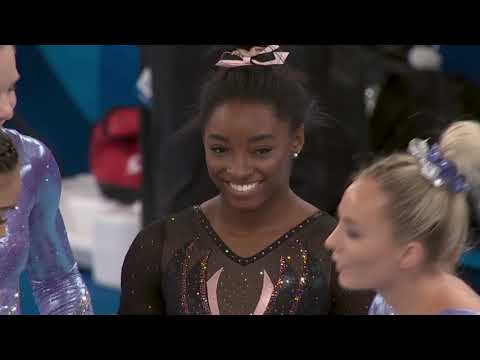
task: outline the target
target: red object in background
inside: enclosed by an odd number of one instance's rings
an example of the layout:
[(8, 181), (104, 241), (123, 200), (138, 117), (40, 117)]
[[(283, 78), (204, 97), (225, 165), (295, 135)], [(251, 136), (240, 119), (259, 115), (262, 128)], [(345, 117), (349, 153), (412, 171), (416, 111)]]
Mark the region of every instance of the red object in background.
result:
[(90, 166), (92, 172), (101, 186), (106, 185), (122, 189), (139, 191), (142, 185), (142, 162), (140, 144), (141, 112), (139, 108), (130, 107), (128, 108), (118, 108), (111, 111), (106, 115), (105, 119), (95, 126), (91, 143), (90, 154)]

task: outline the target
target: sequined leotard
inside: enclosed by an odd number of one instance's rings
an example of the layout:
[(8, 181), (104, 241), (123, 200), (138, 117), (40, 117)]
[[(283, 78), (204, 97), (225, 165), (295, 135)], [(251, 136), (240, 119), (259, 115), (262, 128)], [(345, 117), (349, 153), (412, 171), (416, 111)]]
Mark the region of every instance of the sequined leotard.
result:
[(19, 276), (26, 269), (37, 305), (41, 314), (93, 314), (90, 297), (72, 255), (63, 221), (58, 208), (61, 189), (61, 178), (55, 159), (47, 147), (37, 140), (20, 134), (16, 131), (3, 129), (12, 140), (20, 156), (22, 189), (15, 209), (6, 214), (7, 223), (6, 236), (0, 239), (0, 314), (20, 314), (19, 291)]
[(241, 258), (221, 240), (200, 208), (196, 206), (150, 226), (140, 233), (130, 249), (123, 266), (120, 314), (209, 315), (275, 315), (338, 314), (366, 314), (373, 297), (370, 293), (342, 291), (339, 287), (331, 258), (323, 243), (335, 226), (335, 220), (326, 214), (319, 212), (284, 234), (271, 245), (250, 258)]
[[(395, 311), (385, 300), (382, 296), (378, 294), (375, 298), (369, 310), (369, 315), (397, 315)], [(466, 309), (458, 309), (452, 308), (454, 309), (446, 309), (437, 315), (480, 315), (480, 313), (472, 310)]]

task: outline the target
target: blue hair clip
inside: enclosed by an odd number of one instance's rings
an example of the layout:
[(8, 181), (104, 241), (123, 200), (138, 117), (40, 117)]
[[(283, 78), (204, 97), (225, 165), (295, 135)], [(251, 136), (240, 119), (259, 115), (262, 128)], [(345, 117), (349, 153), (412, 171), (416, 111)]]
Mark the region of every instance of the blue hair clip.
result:
[(440, 187), (446, 185), (452, 192), (457, 193), (468, 192), (470, 188), (466, 181), (466, 178), (458, 172), (456, 165), (452, 162), (444, 158), (439, 146), (436, 143), (429, 147), (428, 140), (414, 139), (410, 141), (408, 148), (408, 153), (415, 157), (419, 163), (422, 175), (433, 183), (434, 187)]

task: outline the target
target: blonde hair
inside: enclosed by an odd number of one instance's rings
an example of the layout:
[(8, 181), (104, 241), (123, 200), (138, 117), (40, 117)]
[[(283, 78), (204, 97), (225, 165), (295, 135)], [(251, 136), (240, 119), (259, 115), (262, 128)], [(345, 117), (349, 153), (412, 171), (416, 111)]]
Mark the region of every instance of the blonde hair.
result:
[[(465, 246), (469, 231), (469, 210), (466, 193), (454, 193), (444, 186), (439, 188), (433, 186), (432, 182), (422, 175), (417, 160), (409, 154), (395, 154), (375, 163), (363, 171), (358, 176), (372, 178), (387, 196), (389, 201), (386, 207), (386, 213), (393, 226), (394, 238), (398, 241), (406, 242), (414, 240), (421, 241), (426, 251), (426, 263), (435, 264), (445, 265), (449, 270), (454, 267), (463, 251)], [(455, 122), (443, 133), (439, 144), (445, 158), (453, 162), (457, 167), (459, 172), (466, 177), (467, 183), (473, 187), (478, 187), (480, 183), (480, 124), (472, 121)]]

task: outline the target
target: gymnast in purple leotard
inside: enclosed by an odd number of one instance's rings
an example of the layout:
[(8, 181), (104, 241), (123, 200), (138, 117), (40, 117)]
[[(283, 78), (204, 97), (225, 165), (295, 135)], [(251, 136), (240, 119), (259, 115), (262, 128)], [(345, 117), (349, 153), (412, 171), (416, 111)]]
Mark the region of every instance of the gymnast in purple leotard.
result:
[(394, 154), (375, 162), (360, 173), (344, 194), (339, 207), (339, 223), (325, 243), (330, 250), (338, 272), (339, 285), (350, 290), (374, 290), (379, 294), (371, 305), (369, 313), (373, 315), (480, 315), (480, 296), (455, 273), (455, 269), (464, 250), (471, 246), (467, 240), (474, 240), (472, 229), (478, 225), (480, 177), (480, 124), (475, 121), (453, 122), (442, 134), (438, 142), (413, 138), (408, 147), (408, 152)]
[[(15, 171), (19, 172), (20, 189), (15, 204), (0, 210), (2, 217), (6, 222), (0, 234), (0, 314), (21, 314), (19, 299), (19, 279), (22, 272), (26, 270), (40, 314), (76, 315), (93, 314), (90, 296), (73, 258), (64, 224), (58, 207), (61, 193), (61, 178), (58, 166), (52, 154), (46, 146), (33, 138), (22, 135), (16, 131), (3, 128), (4, 123), (12, 117), (16, 103), (15, 84), (19, 78), (16, 67), (14, 46), (8, 45), (0, 45), (0, 131), (10, 139), (18, 154), (18, 165)], [(0, 194), (4, 194), (4, 189), (0, 189)]]

